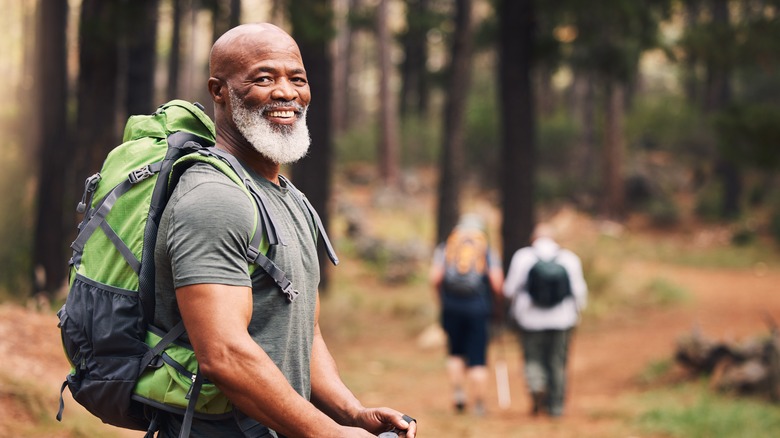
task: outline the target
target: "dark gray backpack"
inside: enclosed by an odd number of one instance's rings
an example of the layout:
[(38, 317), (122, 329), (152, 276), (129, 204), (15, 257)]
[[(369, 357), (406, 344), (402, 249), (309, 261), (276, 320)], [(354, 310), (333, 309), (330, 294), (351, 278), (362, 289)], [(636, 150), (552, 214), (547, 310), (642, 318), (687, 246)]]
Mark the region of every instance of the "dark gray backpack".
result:
[(529, 271), (527, 282), (527, 289), (531, 297), (534, 304), (539, 307), (548, 308), (555, 306), (572, 294), (570, 282), (568, 274), (565, 268), (557, 262), (558, 253), (552, 259), (548, 260), (539, 259)]

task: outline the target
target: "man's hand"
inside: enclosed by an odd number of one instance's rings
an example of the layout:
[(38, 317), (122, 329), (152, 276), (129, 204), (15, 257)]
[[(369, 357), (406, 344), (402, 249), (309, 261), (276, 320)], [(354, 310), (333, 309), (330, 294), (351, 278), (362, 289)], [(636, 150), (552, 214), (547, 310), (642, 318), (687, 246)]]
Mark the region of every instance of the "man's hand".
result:
[(417, 422), (410, 417), (390, 408), (366, 408), (359, 412), (355, 420), (355, 425), (371, 432), (377, 435), (380, 433), (392, 430), (398, 431), (399, 435), (409, 438), (415, 438), (417, 429)]

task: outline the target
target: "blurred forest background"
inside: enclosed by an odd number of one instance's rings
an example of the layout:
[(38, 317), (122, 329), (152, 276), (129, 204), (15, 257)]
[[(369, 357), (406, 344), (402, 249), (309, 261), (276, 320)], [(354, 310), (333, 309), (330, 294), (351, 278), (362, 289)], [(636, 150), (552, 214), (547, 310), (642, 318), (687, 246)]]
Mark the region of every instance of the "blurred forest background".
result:
[(84, 179), (98, 170), (107, 152), (119, 142), (127, 115), (150, 113), (170, 98), (199, 101), (211, 110), (206, 88), (208, 51), (215, 37), (238, 23), (269, 20), (290, 32), (300, 44), (314, 96), (309, 121), (313, 144), (310, 156), (288, 169), (297, 186), (307, 193), (328, 224), (335, 212), (330, 203), (337, 178), (373, 182), (377, 196), (403, 203), (405, 194), (419, 187), (422, 172), (435, 174), (436, 212), (431, 239), (439, 241), (476, 200), (489, 201), (500, 213), (500, 243), (506, 264), (515, 250), (526, 243), (534, 223), (564, 205), (618, 223), (640, 214), (655, 228), (712, 222), (730, 226), (732, 243), (746, 242), (760, 235), (780, 240), (780, 73), (780, 0), (605, 0), (599, 1), (465, 0), (1, 0), (4, 41), (0, 45), (0, 71), (11, 91), (0, 112), (3, 158), (0, 164), (0, 299), (24, 299), (36, 294), (54, 297), (63, 287)]

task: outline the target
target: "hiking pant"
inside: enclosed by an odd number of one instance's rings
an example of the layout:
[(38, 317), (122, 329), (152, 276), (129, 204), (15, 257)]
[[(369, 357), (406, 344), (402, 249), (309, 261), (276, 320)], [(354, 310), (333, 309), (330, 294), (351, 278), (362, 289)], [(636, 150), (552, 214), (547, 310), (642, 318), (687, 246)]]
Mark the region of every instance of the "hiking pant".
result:
[(546, 393), (547, 399), (547, 409), (550, 415), (557, 416), (563, 413), (566, 379), (566, 370), (569, 342), (572, 330), (545, 330), (539, 331), (521, 330), (521, 342), (524, 360), (524, 372), (528, 390), (532, 393)]
[(489, 339), (488, 332), (489, 320), (487, 316), (472, 312), (468, 313), (447, 311), (444, 311), (441, 316), (441, 320), (442, 326), (447, 335), (448, 343), (448, 355), (462, 357), (468, 367), (483, 366), (486, 364), (487, 347)]

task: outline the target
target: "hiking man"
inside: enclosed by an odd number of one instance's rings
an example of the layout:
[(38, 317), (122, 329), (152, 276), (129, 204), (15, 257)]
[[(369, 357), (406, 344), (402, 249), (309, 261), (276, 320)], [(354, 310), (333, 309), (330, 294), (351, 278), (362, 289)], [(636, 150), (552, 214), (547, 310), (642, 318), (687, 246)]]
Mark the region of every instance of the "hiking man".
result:
[(485, 413), (484, 401), (488, 375), (486, 360), (490, 319), (500, 302), (503, 274), (500, 258), (491, 248), (483, 221), (473, 213), (462, 216), (446, 242), (439, 244), (434, 253), (430, 276), (430, 280), (441, 308), (441, 323), (448, 340), (447, 373), (452, 386), (455, 409), (459, 414), (466, 409), (467, 389), (472, 402), (474, 413), (479, 416)]
[(511, 300), (509, 315), (517, 323), (524, 357), (524, 371), (527, 387), (531, 395), (533, 404), (532, 413), (536, 414), (545, 409), (550, 416), (557, 417), (563, 415), (568, 350), (572, 332), (578, 321), (580, 312), (585, 308), (587, 299), (587, 286), (584, 278), (580, 259), (571, 251), (561, 248), (555, 240), (555, 231), (552, 225), (540, 222), (534, 231), (531, 246), (520, 249), (513, 255), (504, 286), (504, 296)]
[[(261, 191), (274, 215), (274, 224), (285, 245), (274, 245), (267, 254), (286, 274), (299, 294), (290, 301), (263, 269), (250, 274), (245, 252), (254, 229), (255, 207), (245, 193), (223, 173), (206, 164), (196, 164), (184, 172), (162, 216), (155, 253), (157, 302), (154, 322), (167, 331), (182, 318), (203, 375), (226, 395), (238, 412), (234, 419), (217, 421), (193, 420), (192, 437), (371, 437), (394, 428), (406, 431), (407, 438), (416, 436), (416, 421), (390, 408), (365, 408), (344, 384), (323, 339), (318, 322), (320, 303), (317, 289), (320, 277), (316, 246), (316, 227), (307, 209), (289, 192), (287, 184), (279, 174), (281, 165), (294, 162), (306, 154), (310, 142), (305, 120), (311, 95), (300, 51), (293, 38), (276, 26), (256, 23), (238, 26), (225, 33), (214, 43), (209, 60), (208, 88), (215, 108), (216, 146), (238, 158)], [(160, 437), (177, 437), (183, 417), (160, 411)]]

